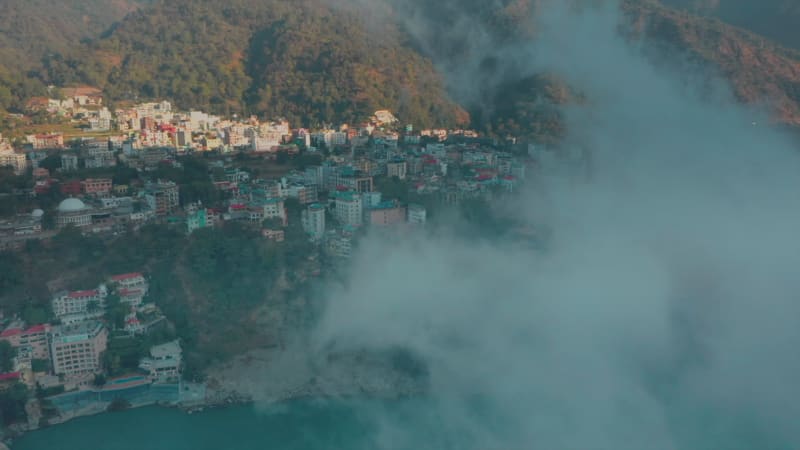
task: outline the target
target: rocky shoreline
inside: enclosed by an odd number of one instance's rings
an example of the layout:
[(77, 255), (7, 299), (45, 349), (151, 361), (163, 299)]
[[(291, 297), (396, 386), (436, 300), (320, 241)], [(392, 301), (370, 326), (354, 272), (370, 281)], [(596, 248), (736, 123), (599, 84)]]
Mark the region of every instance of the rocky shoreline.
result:
[(415, 377), (395, 368), (383, 358), (358, 353), (340, 354), (335, 357), (310, 358), (306, 352), (263, 349), (249, 352), (208, 371), (207, 392), (206, 398), (209, 404), (224, 404), (243, 400), (249, 402), (279, 402), (293, 399), (313, 397), (342, 397), (365, 396), (380, 398), (396, 398), (412, 396), (425, 392), (428, 381), (423, 377)]
[[(304, 398), (336, 398), (365, 396), (375, 398), (401, 398), (415, 396), (426, 391), (426, 381), (395, 369), (383, 359), (366, 356), (362, 353), (353, 353), (330, 358), (312, 359), (306, 352), (275, 349), (259, 349), (238, 356), (229, 361), (209, 369), (204, 399), (168, 404), (153, 402), (130, 405), (131, 408), (150, 406), (161, 406), (178, 408), (189, 414), (200, 412), (209, 409), (256, 403), (275, 403)], [(44, 426), (55, 426), (73, 419), (107, 412), (109, 403), (97, 403), (86, 408), (61, 415), (48, 421)], [(13, 436), (0, 437), (0, 445), (4, 442), (10, 447), (12, 440), (43, 427), (37, 421), (12, 429)]]

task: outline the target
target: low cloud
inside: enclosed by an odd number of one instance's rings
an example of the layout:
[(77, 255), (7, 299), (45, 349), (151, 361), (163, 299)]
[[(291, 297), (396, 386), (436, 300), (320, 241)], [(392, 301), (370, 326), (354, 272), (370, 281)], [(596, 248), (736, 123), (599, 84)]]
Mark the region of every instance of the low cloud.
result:
[(569, 136), (564, 148), (581, 148), (591, 171), (578, 177), (548, 176), (550, 166), (533, 175), (536, 189), (518, 198), (517, 212), (536, 226), (554, 231), (546, 251), (527, 250), (514, 245), (468, 242), (455, 238), (418, 236), (402, 242), (368, 238), (356, 253), (348, 285), (333, 290), (314, 340), (321, 346), (381, 349), (406, 347), (422, 358), (430, 371), (430, 392), (412, 421), (394, 415), (376, 415), (381, 430), (376, 444), (384, 448), (565, 449), (754, 449), (791, 448), (800, 445), (799, 413), (800, 346), (800, 242), (795, 235), (800, 228), (800, 161), (789, 138), (762, 125), (769, 121), (759, 112), (741, 108), (721, 83), (711, 91), (665, 73), (649, 62), (641, 45), (624, 40), (617, 31), (619, 17), (614, 7), (579, 10), (547, 9), (538, 21), (539, 38), (526, 51), (528, 68), (559, 74), (586, 94), (587, 103), (564, 110)]

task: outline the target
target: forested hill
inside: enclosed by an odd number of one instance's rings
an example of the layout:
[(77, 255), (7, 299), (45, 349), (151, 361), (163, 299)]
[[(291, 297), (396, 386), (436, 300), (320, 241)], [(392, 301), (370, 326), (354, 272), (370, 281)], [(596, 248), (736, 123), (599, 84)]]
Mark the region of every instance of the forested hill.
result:
[(73, 51), (81, 46), (81, 40), (96, 38), (132, 11), (148, 4), (153, 0), (1, 0), (0, 5), (0, 109), (20, 109), (29, 96), (43, 94), (48, 75), (42, 70), (45, 60), (55, 54)]
[(782, 45), (800, 50), (800, 3), (796, 0), (661, 0), (664, 4), (684, 9), (699, 15), (716, 18), (730, 24), (762, 35)]
[[(555, 141), (564, 133), (555, 104), (569, 99), (571, 91), (580, 91), (580, 86), (565, 87), (543, 74), (526, 74), (521, 78), (509, 69), (499, 78), (493, 68), (505, 69), (493, 57), (472, 59), (469, 50), (477, 41), (447, 30), (464, 30), (464, 22), (447, 26), (440, 18), (469, 13), (485, 19), (478, 27), (496, 34), (500, 43), (535, 37), (523, 25), (539, 2), (532, 0), (505, 0), (491, 3), (475, 0), (430, 3), (422, 0), (387, 0), (387, 4), (417, 7), (415, 20), (431, 17), (425, 36), (405, 31), (398, 16), (409, 12), (399, 7), (387, 14), (375, 15), (358, 8), (366, 3), (354, 1), (355, 8), (341, 7), (346, 1), (298, 0), (5, 0), (0, 18), (0, 109), (20, 110), (26, 98), (44, 93), (44, 86), (86, 83), (103, 88), (109, 101), (169, 98), (182, 108), (199, 108), (222, 114), (236, 113), (286, 117), (295, 125), (316, 125), (322, 122), (358, 121), (380, 108), (392, 109), (404, 121), (421, 126), (467, 124), (472, 111), (473, 125), (500, 134), (526, 134)], [(655, 0), (624, 0), (631, 22), (647, 39), (666, 44), (726, 76), (743, 102), (770, 101), (777, 106), (780, 121), (800, 126), (800, 58), (798, 54), (756, 35), (717, 21), (659, 5)], [(468, 82), (451, 78), (465, 73)]]
[(16, 63), (11, 69), (23, 69), (38, 65), (43, 57), (50, 53), (66, 51), (78, 44), (81, 40), (98, 36), (129, 13), (150, 2), (148, 0), (2, 0), (0, 7), (0, 59), (5, 63)]
[(294, 124), (313, 125), (323, 122), (362, 120), (377, 109), (390, 108), (403, 120), (422, 125), (452, 125), (469, 120), (464, 112), (448, 98), (443, 82), (430, 61), (404, 44), (402, 35), (391, 23), (365, 24), (355, 11), (333, 10), (323, 1), (237, 0), (223, 2), (208, 0), (177, 0), (161, 2), (131, 14), (106, 35), (78, 51), (67, 52), (48, 61), (49, 76), (55, 83), (86, 82), (102, 87), (111, 99), (169, 98), (182, 107), (201, 108), (219, 113), (282, 115)]
[(718, 20), (697, 16), (658, 4), (649, 0), (624, 0), (623, 4), (633, 26), (644, 38), (664, 46), (667, 50), (707, 67), (729, 80), (735, 95), (745, 103), (767, 102), (774, 107), (776, 120), (795, 127), (800, 126), (800, 52), (779, 45), (757, 34), (724, 23)]

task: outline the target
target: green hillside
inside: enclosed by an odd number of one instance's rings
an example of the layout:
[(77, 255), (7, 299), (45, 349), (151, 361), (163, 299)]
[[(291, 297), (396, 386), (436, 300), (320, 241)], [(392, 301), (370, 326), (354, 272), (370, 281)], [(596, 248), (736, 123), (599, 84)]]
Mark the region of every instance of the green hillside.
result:
[(421, 125), (452, 124), (467, 118), (458, 106), (449, 100), (443, 84), (432, 63), (403, 44), (402, 35), (388, 23), (380, 37), (376, 39), (354, 12), (332, 9), (322, 2), (313, 0), (296, 2), (239, 0), (228, 2), (178, 0), (160, 3), (130, 15), (105, 36), (76, 51), (68, 51), (48, 61), (49, 79), (57, 83), (86, 82), (101, 86), (112, 100), (170, 98), (180, 107), (205, 109), (216, 113), (231, 114), (283, 115), (296, 124), (312, 125), (325, 122), (362, 120), (377, 109), (386, 108), (396, 111), (401, 119)]

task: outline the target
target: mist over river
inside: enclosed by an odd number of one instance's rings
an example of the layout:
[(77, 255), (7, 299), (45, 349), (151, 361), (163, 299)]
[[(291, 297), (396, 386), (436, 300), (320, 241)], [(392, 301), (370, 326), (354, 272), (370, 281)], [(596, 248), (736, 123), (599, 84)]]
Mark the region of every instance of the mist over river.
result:
[[(446, 422), (447, 408), (432, 398), (397, 400), (358, 399), (300, 400), (279, 403), (242, 405), (189, 414), (177, 409), (148, 407), (84, 417), (27, 434), (13, 443), (11, 450), (221, 450), (249, 450), (274, 449), (285, 450), (378, 449), (401, 450), (447, 450), (478, 449), (467, 433), (461, 432)], [(773, 450), (790, 449), (744, 424), (736, 433), (726, 433), (717, 427), (713, 418), (718, 412), (696, 411), (676, 428), (681, 437), (675, 448), (742, 450), (750, 449)], [(464, 413), (485, 428), (501, 434), (508, 425), (500, 416), (489, 412), (477, 395), (473, 407)]]
[(417, 400), (398, 400), (390, 401), (368, 400), (301, 400), (263, 406), (257, 405), (243, 405), (188, 414), (176, 409), (148, 407), (81, 418), (62, 424), (27, 434), (13, 443), (12, 450), (58, 449), (63, 450), (140, 450), (195, 450), (212, 449), (243, 450), (255, 449), (308, 450), (340, 448), (358, 450), (392, 445), (384, 441), (386, 436), (374, 413), (382, 412), (419, 430), (419, 436), (441, 448), (451, 447), (449, 443), (442, 441), (436, 416), (425, 414), (424, 402)]

